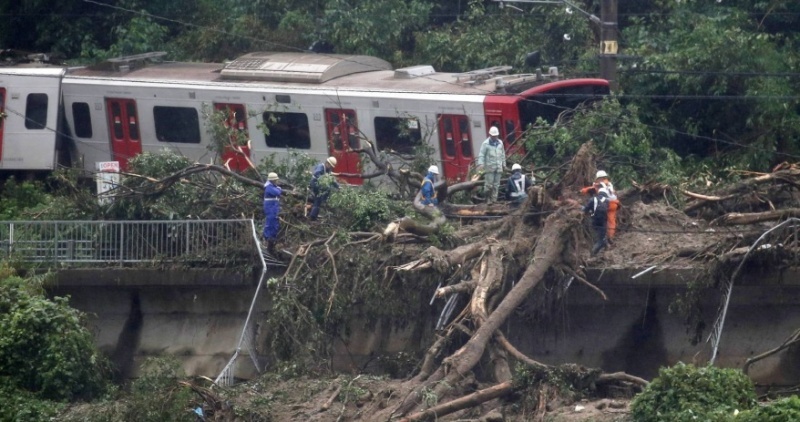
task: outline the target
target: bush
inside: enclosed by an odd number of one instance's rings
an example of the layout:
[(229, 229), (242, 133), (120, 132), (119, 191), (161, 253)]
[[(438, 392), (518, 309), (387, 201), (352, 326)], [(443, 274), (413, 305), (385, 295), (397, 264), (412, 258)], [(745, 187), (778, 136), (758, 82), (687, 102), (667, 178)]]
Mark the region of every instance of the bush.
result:
[(800, 420), (800, 399), (797, 395), (791, 397), (782, 399), (765, 406), (757, 407), (739, 414), (735, 421), (738, 422), (761, 422), (765, 421), (776, 422), (788, 422)]
[(730, 420), (735, 410), (744, 410), (752, 408), (756, 403), (754, 386), (748, 377), (739, 370), (718, 368), (709, 366), (701, 367), (679, 363), (673, 367), (661, 369), (658, 377), (653, 380), (642, 393), (636, 396), (631, 406), (632, 416), (638, 422), (678, 421), (721, 421)]
[(28, 181), (17, 182), (12, 176), (3, 183), (0, 189), (0, 220), (4, 220), (25, 219), (24, 210), (35, 207), (46, 201), (47, 196), (42, 185), (39, 183)]
[(84, 317), (82, 313), (69, 307), (66, 298), (47, 299), (35, 281), (22, 279), (4, 272), (5, 276), (0, 276), (0, 375), (6, 377), (6, 382), (13, 387), (33, 393), (42, 398), (59, 401), (63, 400), (88, 399), (103, 393), (106, 385), (103, 375), (107, 368), (106, 361), (96, 350), (91, 333), (84, 327)]
[(8, 377), (0, 376), (0, 415), (0, 422), (34, 422), (52, 420), (62, 404), (39, 398), (36, 394), (26, 391), (18, 389)]

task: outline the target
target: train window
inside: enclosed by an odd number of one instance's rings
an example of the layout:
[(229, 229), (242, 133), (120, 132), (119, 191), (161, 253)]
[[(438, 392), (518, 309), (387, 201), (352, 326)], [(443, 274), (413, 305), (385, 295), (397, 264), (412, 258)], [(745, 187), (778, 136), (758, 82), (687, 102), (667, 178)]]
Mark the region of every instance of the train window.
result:
[(471, 140), (469, 136), (469, 124), (467, 118), (460, 118), (459, 121), (459, 126), (462, 138), (461, 139), (461, 153), (463, 157), (472, 157), (472, 144)]
[[(131, 101), (126, 101), (126, 111), (128, 118), (128, 131), (130, 140), (139, 140), (140, 138), (135, 102)], [(198, 143), (199, 141), (199, 135), (198, 137)]]
[(348, 148), (355, 150), (361, 149), (360, 139), (358, 129), (348, 118), (347, 124), (348, 132)]
[(291, 97), (288, 95), (276, 94), (275, 99), (276, 97), (276, 102), (281, 103), (291, 103)]
[(267, 147), (276, 148), (310, 149), (311, 143), (308, 119), (307, 115), (303, 113), (289, 113), (265, 112), (263, 115), (263, 120), (270, 132), (265, 137)]
[(92, 128), (89, 103), (80, 102), (72, 103), (72, 108), (74, 123), (74, 128), (76, 136), (83, 138), (92, 138)]
[(445, 141), (445, 153), (447, 157), (455, 157), (456, 153), (455, 142), (453, 136), (453, 127), (452, 120), (449, 118), (444, 119)]
[(121, 108), (119, 102), (115, 101), (111, 103), (111, 109), (113, 120), (113, 125), (114, 139), (118, 140), (122, 140), (124, 137), (123, 129), (121, 121)]
[(200, 130), (198, 113), (195, 108), (187, 107), (178, 107), (154, 106), (153, 111), (157, 139), (162, 142), (183, 143), (200, 143)]
[(27, 97), (25, 117), (25, 127), (28, 129), (44, 129), (46, 126), (47, 117), (48, 97), (46, 94), (29, 94)]
[(514, 121), (512, 120), (506, 120), (505, 123), (505, 130), (507, 134), (506, 141), (508, 145), (514, 144), (516, 140), (515, 125)]
[(391, 150), (398, 153), (405, 154), (412, 154), (415, 147), (421, 144), (421, 131), (418, 119), (408, 118), (375, 117), (374, 122), (376, 142), (379, 150)]

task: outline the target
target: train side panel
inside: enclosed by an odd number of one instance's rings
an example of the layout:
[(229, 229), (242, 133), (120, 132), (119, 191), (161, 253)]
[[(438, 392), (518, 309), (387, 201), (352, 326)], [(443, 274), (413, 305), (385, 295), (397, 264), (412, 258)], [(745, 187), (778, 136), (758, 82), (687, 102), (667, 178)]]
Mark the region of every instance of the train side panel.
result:
[(65, 71), (60, 68), (22, 68), (0, 68), (0, 110), (2, 114), (0, 125), (0, 170), (11, 170), (30, 171), (53, 170), (57, 163), (57, 136), (59, 129), (59, 115), (61, 81)]
[[(406, 125), (409, 130), (419, 132), (419, 141), (428, 143), (436, 151), (430, 162), (440, 164), (448, 159), (440, 155), (438, 121), (442, 114), (462, 114), (469, 123), (469, 137), (475, 149), (485, 137), (482, 106), (483, 96), (319, 90), (268, 87), (259, 84), (243, 85), (203, 84), (185, 85), (87, 79), (66, 79), (64, 88), (65, 108), (68, 121), (73, 122), (83, 108), (89, 112), (92, 129), (83, 131), (85, 138), (77, 138), (86, 170), (93, 170), (95, 161), (106, 161), (113, 158), (111, 135), (113, 120), (108, 119), (107, 98), (135, 99), (141, 133), (141, 150), (155, 152), (169, 148), (194, 160), (207, 162), (213, 158), (208, 148), (210, 138), (203, 113), (204, 105), (225, 104), (242, 105), (248, 114), (244, 125), (251, 140), (250, 157), (256, 163), (273, 154), (282, 157), (288, 156), (288, 147), (320, 160), (331, 153), (325, 110), (336, 109), (355, 110), (360, 134), (370, 140), (377, 140), (379, 147), (408, 147), (403, 139), (383, 139), (407, 135), (407, 130), (396, 130), (393, 126)], [(177, 142), (175, 138), (166, 139), (158, 128), (158, 118), (163, 121), (173, 115), (177, 118), (196, 119), (199, 132)], [(265, 114), (277, 117), (278, 122), (270, 127), (271, 136), (266, 136), (259, 127), (265, 123)]]

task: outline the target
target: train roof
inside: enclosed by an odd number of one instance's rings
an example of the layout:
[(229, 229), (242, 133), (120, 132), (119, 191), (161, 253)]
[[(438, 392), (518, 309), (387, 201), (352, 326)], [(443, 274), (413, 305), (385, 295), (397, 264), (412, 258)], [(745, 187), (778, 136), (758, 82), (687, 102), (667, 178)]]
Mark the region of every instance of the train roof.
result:
[(166, 53), (152, 53), (116, 59), (98, 66), (70, 69), (66, 78), (107, 80), (190, 85), (197, 84), (210, 84), (222, 86), (238, 86), (296, 88), (311, 90), (345, 90), (375, 92), (440, 93), (471, 95), (483, 95), (510, 92), (506, 89), (516, 83), (525, 83), (524, 89), (512, 92), (519, 92), (532, 86), (553, 80), (558, 75), (507, 75), (512, 66), (500, 66), (463, 73), (447, 73), (437, 72), (429, 65), (416, 66), (393, 70), (388, 62), (370, 56), (297, 53), (262, 52), (244, 55), (226, 64), (214, 63), (167, 62), (148, 63), (148, 59), (157, 58)]

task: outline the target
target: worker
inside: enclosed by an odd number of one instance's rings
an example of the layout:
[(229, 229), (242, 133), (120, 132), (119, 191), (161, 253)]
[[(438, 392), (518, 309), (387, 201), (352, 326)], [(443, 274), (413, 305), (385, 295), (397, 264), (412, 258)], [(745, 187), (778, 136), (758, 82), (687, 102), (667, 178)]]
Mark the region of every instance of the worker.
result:
[(282, 193), (282, 189), (277, 185), (279, 178), (276, 173), (270, 172), (267, 177), (267, 181), (264, 186), (263, 208), (265, 216), (265, 224), (263, 232), (263, 236), (267, 243), (268, 251), (273, 255), (275, 251), (275, 245), (279, 231), (279, 225), (280, 197)]
[(438, 166), (432, 164), (428, 169), (428, 171), (422, 182), (421, 191), (422, 200), (421, 201), (422, 205), (434, 207), (438, 205), (437, 191), (434, 188), (439, 172)]
[(595, 243), (591, 251), (591, 256), (595, 256), (601, 249), (607, 245), (606, 238), (608, 220), (607, 215), (609, 200), (609, 196), (607, 188), (603, 185), (599, 183), (592, 197), (587, 204), (583, 207), (583, 211), (590, 214), (592, 218), (591, 222), (597, 238)]
[(337, 164), (337, 158), (330, 156), (323, 162), (316, 165), (313, 170), (309, 187), (313, 195), (313, 203), (311, 211), (309, 215), (309, 220), (316, 220), (318, 216), (321, 207), (327, 200), (331, 193), (332, 189), (338, 189), (339, 185), (335, 179), (326, 180), (321, 183), (320, 180), (324, 175), (335, 175), (332, 171)]
[(484, 191), (487, 203), (491, 204), (497, 201), (499, 186), (503, 170), (506, 164), (506, 157), (504, 144), (498, 137), (500, 133), (497, 127), (492, 126), (489, 131), (489, 137), (482, 143), (478, 157), (478, 171), (484, 175)]
[(606, 238), (608, 244), (613, 244), (613, 240), (616, 232), (616, 214), (621, 205), (621, 204), (617, 197), (613, 186), (606, 171), (600, 169), (596, 174), (595, 181), (592, 186), (582, 188), (580, 193), (587, 195), (593, 195), (600, 186), (604, 186), (608, 193), (609, 203), (607, 215), (608, 216), (607, 227), (607, 233)]
[(528, 188), (534, 183), (533, 175), (529, 178), (522, 174), (522, 168), (520, 164), (516, 163), (512, 165), (512, 173), (507, 182), (506, 189), (506, 199), (512, 202), (513, 205), (521, 205), (528, 197), (527, 192)]

